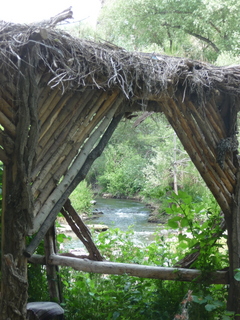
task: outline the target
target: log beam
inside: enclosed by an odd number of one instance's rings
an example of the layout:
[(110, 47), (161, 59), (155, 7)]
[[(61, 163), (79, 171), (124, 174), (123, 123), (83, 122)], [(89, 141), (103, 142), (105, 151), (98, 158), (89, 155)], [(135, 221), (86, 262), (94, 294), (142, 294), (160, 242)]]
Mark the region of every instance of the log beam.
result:
[(134, 264), (96, 261), (91, 260), (68, 257), (57, 255), (51, 255), (49, 258), (48, 263), (53, 265), (68, 266), (80, 271), (105, 274), (109, 274), (126, 275), (138, 277), (165, 280), (188, 281), (201, 281), (205, 280), (209, 283), (220, 284), (228, 284), (228, 271), (218, 271), (209, 273), (208, 275), (204, 274), (204, 277), (200, 270), (180, 268), (168, 268), (153, 266), (140, 265)]
[(82, 242), (85, 246), (89, 253), (91, 261), (92, 260), (102, 261), (104, 259), (103, 258), (100, 253), (92, 239), (91, 234), (88, 228), (84, 223), (71, 204), (71, 201), (68, 199), (64, 205), (64, 206), (61, 211), (61, 212), (70, 226), (72, 230)]

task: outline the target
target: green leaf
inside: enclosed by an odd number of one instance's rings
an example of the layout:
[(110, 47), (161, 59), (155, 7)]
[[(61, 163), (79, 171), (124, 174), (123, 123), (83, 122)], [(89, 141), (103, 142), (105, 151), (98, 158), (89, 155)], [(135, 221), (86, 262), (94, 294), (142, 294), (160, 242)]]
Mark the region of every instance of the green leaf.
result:
[(237, 272), (234, 276), (235, 280), (240, 281), (240, 272)]
[(189, 246), (190, 245), (186, 242), (184, 241), (180, 243), (178, 247), (184, 249), (188, 248)]
[(184, 241), (188, 240), (187, 239), (187, 236), (185, 234), (181, 234), (181, 232), (178, 236), (178, 238), (179, 242)]
[(225, 312), (224, 310), (224, 315), (227, 316), (232, 316), (236, 313), (234, 311), (230, 311), (226, 310)]
[(181, 227), (187, 227), (189, 224), (189, 222), (187, 218), (183, 218), (181, 221)]
[(179, 189), (178, 195), (181, 200), (183, 200), (185, 204), (191, 204), (192, 202), (192, 197), (185, 192), (184, 192), (180, 190)]
[(178, 227), (178, 223), (173, 219), (169, 219), (168, 222), (168, 226), (174, 229), (177, 229)]
[(195, 303), (202, 304), (206, 303), (207, 301), (205, 298), (196, 296), (194, 295), (192, 295), (193, 300)]
[(211, 311), (215, 310), (217, 307), (215, 304), (206, 304), (205, 309), (210, 312)]
[(113, 314), (113, 318), (111, 319), (116, 320), (118, 317), (119, 319), (120, 313), (119, 312), (115, 311)]

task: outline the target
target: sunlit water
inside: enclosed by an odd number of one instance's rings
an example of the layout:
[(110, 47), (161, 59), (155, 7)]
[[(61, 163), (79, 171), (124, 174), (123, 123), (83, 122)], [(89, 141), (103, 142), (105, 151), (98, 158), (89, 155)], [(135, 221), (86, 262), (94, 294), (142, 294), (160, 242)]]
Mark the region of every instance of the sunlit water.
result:
[[(148, 218), (150, 213), (150, 209), (146, 207), (143, 203), (135, 201), (122, 199), (114, 199), (96, 198), (96, 204), (93, 209), (103, 212), (98, 218), (90, 220), (85, 221), (85, 223), (90, 225), (95, 224), (102, 224), (107, 226), (110, 228), (118, 228), (122, 231), (127, 231), (130, 227), (134, 232), (133, 239), (134, 243), (140, 245), (144, 245), (148, 244), (152, 241), (154, 241), (154, 233), (159, 232), (164, 233), (164, 228), (157, 224), (148, 222)], [(65, 243), (64, 248), (72, 251), (77, 250), (82, 247), (81, 241), (73, 236), (72, 240)]]

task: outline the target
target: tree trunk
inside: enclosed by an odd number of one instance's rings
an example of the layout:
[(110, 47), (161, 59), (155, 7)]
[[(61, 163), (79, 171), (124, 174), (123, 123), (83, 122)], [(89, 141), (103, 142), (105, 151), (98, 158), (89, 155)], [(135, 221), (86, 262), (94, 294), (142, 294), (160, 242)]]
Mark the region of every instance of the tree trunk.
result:
[(230, 281), (229, 289), (227, 306), (227, 310), (232, 311), (239, 315), (235, 316), (235, 320), (240, 320), (240, 282), (234, 279), (234, 276), (236, 272), (236, 269), (240, 268), (240, 208), (240, 172), (238, 172), (237, 177), (237, 181), (238, 181), (235, 192), (235, 199), (233, 208), (231, 216), (225, 216), (227, 226), (228, 234), (228, 239), (229, 261), (229, 283)]
[[(30, 176), (36, 153), (36, 147), (38, 139), (38, 124), (37, 111), (38, 87), (36, 81), (37, 66), (39, 57), (34, 50), (34, 47), (28, 49), (23, 46), (21, 55), (25, 56), (25, 61), (21, 60), (21, 64), (16, 85), (16, 94), (14, 97), (15, 106), (17, 111), (16, 128), (16, 132), (14, 144), (14, 150), (9, 163), (4, 167), (2, 227), (2, 261), (1, 294), (0, 309), (1, 319), (6, 320), (26, 320), (26, 309), (28, 294), (27, 267), (27, 259), (23, 254), (26, 238), (32, 225), (33, 211), (33, 203), (30, 180)], [(33, 68), (28, 68), (29, 64)]]
[(21, 183), (24, 179), (19, 179), (15, 180), (17, 176), (14, 174), (15, 169), (13, 165), (4, 169), (4, 179), (2, 223), (2, 263), (1, 298), (0, 309), (1, 319), (18, 320), (26, 320), (26, 307), (28, 294), (27, 269), (27, 260), (23, 255), (23, 251), (25, 247), (25, 236), (26, 236), (29, 223), (28, 201), (26, 189)]

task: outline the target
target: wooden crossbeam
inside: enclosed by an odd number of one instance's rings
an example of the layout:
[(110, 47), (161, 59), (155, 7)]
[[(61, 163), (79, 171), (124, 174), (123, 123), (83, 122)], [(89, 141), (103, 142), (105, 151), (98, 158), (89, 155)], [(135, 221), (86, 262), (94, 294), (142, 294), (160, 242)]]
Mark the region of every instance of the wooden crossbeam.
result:
[(227, 271), (221, 271), (211, 272), (208, 274), (204, 274), (199, 270), (194, 269), (174, 268), (168, 268), (142, 265), (122, 263), (118, 263), (105, 261), (94, 261), (86, 259), (83, 259), (68, 257), (57, 255), (51, 255), (49, 258), (48, 263), (53, 265), (68, 266), (80, 271), (107, 274), (126, 275), (145, 278), (157, 279), (164, 280), (187, 281), (203, 281), (203, 279), (208, 283), (223, 284), (227, 284), (229, 283)]

